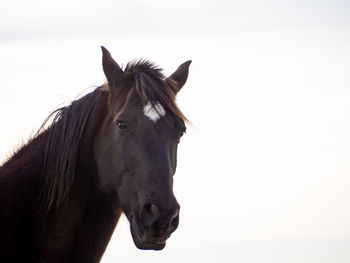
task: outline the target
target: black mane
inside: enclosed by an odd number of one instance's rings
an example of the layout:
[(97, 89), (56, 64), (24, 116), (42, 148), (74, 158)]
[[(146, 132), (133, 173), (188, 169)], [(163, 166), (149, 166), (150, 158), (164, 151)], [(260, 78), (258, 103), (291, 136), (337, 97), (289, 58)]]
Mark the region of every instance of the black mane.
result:
[(165, 79), (165, 78), (162, 72), (162, 69), (153, 63), (149, 61), (144, 59), (139, 59), (141, 60), (135, 60), (128, 63), (125, 68), (124, 72), (142, 73), (152, 77), (156, 79), (162, 80)]
[(44, 156), (43, 176), (44, 184), (43, 190), (41, 198), (42, 202), (42, 209), (49, 210), (53, 207), (57, 207), (66, 200), (70, 192), (71, 187), (74, 181), (75, 170), (79, 145), (83, 135), (89, 115), (95, 104), (99, 93), (97, 88), (96, 90), (71, 103), (70, 105), (57, 109), (50, 115), (48, 119), (54, 118), (51, 124), (45, 131), (48, 136), (45, 149)]
[(126, 110), (137, 101), (141, 100), (141, 103), (145, 106), (148, 102), (153, 103), (160, 102), (164, 106), (166, 110), (182, 120), (189, 122), (188, 120), (178, 107), (176, 103), (176, 92), (175, 92), (177, 83), (170, 78), (165, 78), (162, 72), (162, 69), (147, 60), (141, 59), (142, 60), (130, 61), (123, 72), (131, 74), (134, 81), (132, 88), (128, 90), (127, 98), (123, 107), (119, 114), (120, 114)]

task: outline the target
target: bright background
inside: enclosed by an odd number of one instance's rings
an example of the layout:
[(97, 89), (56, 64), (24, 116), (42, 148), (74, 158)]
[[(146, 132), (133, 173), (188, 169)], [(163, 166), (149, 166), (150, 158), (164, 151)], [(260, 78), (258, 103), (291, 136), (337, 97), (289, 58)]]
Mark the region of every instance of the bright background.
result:
[(175, 179), (175, 193), (181, 205), (180, 226), (169, 240), (166, 249), (158, 252), (137, 250), (132, 241), (126, 219), (122, 218), (101, 262), (204, 262), (302, 262), (333, 263), (350, 262), (350, 17), (350, 2), (337, 0), (272, 0), (264, 1), (254, 0), (150, 1), (74, 0), (47, 1), (41, 0), (0, 0), (0, 161), (11, 154), (15, 146), (20, 144), (33, 134), (53, 108), (103, 83), (100, 45), (105, 45), (119, 63), (124, 65), (131, 59), (143, 57), (156, 62), (170, 75), (184, 60), (193, 59), (189, 79), (178, 98), (178, 103), (193, 124), (180, 144), (178, 170)]

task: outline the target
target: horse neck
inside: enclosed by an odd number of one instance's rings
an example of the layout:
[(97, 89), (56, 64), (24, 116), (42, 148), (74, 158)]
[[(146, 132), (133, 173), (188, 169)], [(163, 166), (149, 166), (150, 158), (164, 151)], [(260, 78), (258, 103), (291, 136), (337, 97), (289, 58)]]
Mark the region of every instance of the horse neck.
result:
[[(112, 234), (121, 212), (118, 197), (104, 194), (99, 190), (97, 166), (93, 156), (93, 140), (103, 120), (102, 115), (106, 113), (106, 100), (101, 96), (91, 113), (79, 147), (74, 181), (69, 198), (66, 202), (55, 209), (43, 213), (39, 212), (41, 196), (45, 180), (45, 174), (43, 174), (43, 167), (45, 160), (45, 151), (52, 127), (36, 136), (12, 156), (0, 169), (0, 208), (6, 210), (9, 215), (0, 219), (0, 244), (4, 240), (16, 240), (11, 235), (15, 233), (25, 239), (25, 248), (31, 253), (38, 251), (49, 262), (76, 262), (83, 261), (82, 256), (90, 256), (85, 261), (93, 260), (97, 262), (102, 255)], [(71, 258), (77, 258), (77, 260), (68, 260)], [(12, 218), (16, 218), (12, 225)], [(32, 229), (35, 229), (35, 233), (31, 233)], [(24, 259), (17, 262), (24, 262)]]
[[(10, 184), (13, 193), (18, 192), (25, 194), (27, 189), (31, 189), (28, 198), (33, 199), (38, 199), (44, 186), (45, 176), (43, 173), (43, 168), (45, 160), (45, 151), (50, 133), (56, 123), (54, 123), (51, 127), (31, 139), (28, 143), (23, 146), (7, 161), (0, 167), (0, 190), (6, 185)], [(90, 115), (79, 147), (76, 166), (75, 184), (84, 184), (84, 187), (98, 187), (97, 168), (93, 155), (93, 140), (100, 126), (106, 111), (107, 92), (99, 92), (101, 93)]]
[[(44, 160), (44, 154), (45, 144), (47, 137), (47, 132), (45, 132), (32, 139), (25, 145), (20, 148), (11, 158), (0, 167), (0, 192), (2, 191), (7, 198), (9, 198), (21, 192), (21, 197), (30, 203), (38, 198), (42, 182), (41, 172)], [(17, 195), (15, 199), (16, 201), (19, 197)]]

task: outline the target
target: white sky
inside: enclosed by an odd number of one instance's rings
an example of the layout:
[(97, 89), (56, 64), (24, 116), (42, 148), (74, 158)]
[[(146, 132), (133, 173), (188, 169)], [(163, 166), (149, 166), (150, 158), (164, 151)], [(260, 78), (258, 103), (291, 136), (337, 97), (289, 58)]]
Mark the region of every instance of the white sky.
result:
[(188, 82), (179, 96), (179, 103), (194, 125), (180, 144), (178, 170), (175, 180), (175, 192), (181, 204), (181, 223), (163, 252), (141, 252), (134, 247), (125, 218), (119, 225), (102, 262), (113, 262), (118, 259), (142, 260), (146, 262), (197, 262), (291, 262), (350, 262), (350, 169), (349, 165), (350, 155), (350, 5), (348, 1), (178, 1), (59, 1), (52, 3), (45, 1), (3, 1), (0, 5), (0, 119), (2, 126), (0, 141), (0, 159), (4, 159), (10, 151), (39, 126), (52, 108), (92, 86), (103, 83), (100, 44), (105, 45), (120, 64), (125, 64), (131, 59), (141, 57), (148, 58), (165, 68), (165, 72), (170, 73), (180, 64), (189, 59), (193, 59)]

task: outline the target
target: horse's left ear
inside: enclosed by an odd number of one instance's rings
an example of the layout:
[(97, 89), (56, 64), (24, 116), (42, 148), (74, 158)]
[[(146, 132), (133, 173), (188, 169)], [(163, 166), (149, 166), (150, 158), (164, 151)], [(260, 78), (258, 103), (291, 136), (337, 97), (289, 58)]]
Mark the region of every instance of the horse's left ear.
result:
[[(186, 82), (188, 75), (189, 71), (189, 67), (192, 61), (190, 60), (180, 65), (176, 71), (169, 77), (168, 76), (167, 82), (170, 78), (170, 81), (168, 82), (174, 81), (176, 82), (176, 86), (174, 88), (176, 93), (183, 87)], [(172, 86), (174, 86), (173, 84)]]
[(116, 81), (123, 73), (122, 69), (119, 66), (112, 57), (110, 53), (105, 47), (101, 46), (102, 51), (103, 55), (102, 59), (103, 69), (105, 75), (111, 88), (115, 86), (114, 85)]

